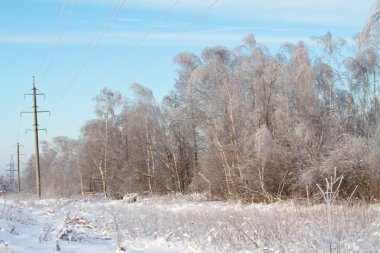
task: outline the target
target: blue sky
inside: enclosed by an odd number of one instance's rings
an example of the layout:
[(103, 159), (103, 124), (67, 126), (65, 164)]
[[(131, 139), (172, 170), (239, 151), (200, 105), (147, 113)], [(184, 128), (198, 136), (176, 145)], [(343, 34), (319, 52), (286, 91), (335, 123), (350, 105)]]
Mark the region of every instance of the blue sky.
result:
[[(46, 99), (39, 98), (40, 110), (51, 110), (51, 116), (40, 114), (39, 119), (40, 127), (49, 129), (47, 134), (40, 132), (40, 140), (50, 140), (56, 136), (67, 136), (78, 139), (81, 127), (86, 120), (93, 118), (93, 98), (103, 86), (122, 92), (126, 96), (130, 95), (128, 88), (131, 83), (137, 82), (152, 89), (158, 101), (173, 87), (177, 67), (173, 63), (173, 58), (178, 52), (191, 51), (198, 54), (206, 46), (223, 45), (231, 49), (239, 44), (243, 36), (252, 32), (258, 41), (266, 45), (275, 52), (283, 42), (310, 41), (310, 36), (324, 34), (330, 30), (335, 36), (349, 39), (362, 28), (371, 11), (374, 0), (227, 0), (33, 0), (0, 0), (0, 68), (2, 92), (0, 92), (2, 123), (2, 136), (0, 144), (0, 173), (4, 172), (12, 154), (15, 155), (17, 141), (24, 145), (23, 152), (28, 157), (34, 152), (33, 133), (25, 134), (25, 130), (33, 127), (33, 115), (25, 115), (20, 119), (20, 111), (31, 111), (32, 97), (23, 97), (32, 87), (32, 76), (36, 76), (37, 88), (46, 95)], [(124, 1), (123, 7), (116, 13), (117, 6)]]

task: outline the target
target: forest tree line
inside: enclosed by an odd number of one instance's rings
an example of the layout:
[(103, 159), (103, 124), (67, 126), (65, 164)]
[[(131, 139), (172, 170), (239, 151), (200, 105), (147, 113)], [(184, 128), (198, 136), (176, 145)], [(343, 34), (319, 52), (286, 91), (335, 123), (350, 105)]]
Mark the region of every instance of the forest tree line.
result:
[[(221, 46), (205, 47), (199, 55), (189, 52), (179, 53), (174, 60), (177, 66), (177, 74), (173, 90), (158, 104), (150, 89), (136, 83), (130, 86), (134, 93), (133, 98), (126, 98), (119, 92), (104, 88), (94, 100), (97, 117), (84, 123), (79, 140), (58, 136), (50, 143), (42, 142), (41, 167), (42, 191), (44, 195), (65, 196), (89, 192), (105, 193), (109, 196), (131, 192), (150, 194), (183, 193), (202, 192), (212, 197), (227, 199), (231, 198), (249, 201), (269, 201), (277, 199), (312, 196), (319, 193), (317, 185), (335, 172), (344, 177), (340, 190), (341, 196), (353, 196), (368, 201), (380, 198), (380, 177), (379, 78), (380, 74), (377, 21), (376, 12), (362, 32), (356, 36), (352, 44), (335, 37), (329, 32), (322, 36), (312, 38), (314, 53), (302, 42), (285, 44), (274, 54), (256, 41), (254, 35), (247, 35), (236, 48), (231, 49)], [(33, 155), (24, 175), (24, 190), (33, 192), (35, 179)]]

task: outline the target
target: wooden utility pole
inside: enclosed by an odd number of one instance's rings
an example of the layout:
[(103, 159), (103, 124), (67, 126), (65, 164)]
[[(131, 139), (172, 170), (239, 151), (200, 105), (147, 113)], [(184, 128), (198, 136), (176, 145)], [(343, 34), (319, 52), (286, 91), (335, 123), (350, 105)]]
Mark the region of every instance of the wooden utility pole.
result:
[(35, 150), (36, 174), (36, 189), (38, 197), (41, 198), (41, 191), (40, 174), (40, 170), (39, 151), (39, 145), (38, 130), (37, 101), (37, 96), (35, 84), (35, 79), (33, 75), (33, 95), (34, 107), (33, 105), (34, 111), (34, 120), (35, 140)]
[(38, 126), (38, 113), (50, 112), (48, 111), (40, 111), (38, 110), (37, 101), (37, 96), (41, 96), (39, 95), (46, 96), (42, 93), (37, 93), (36, 85), (35, 84), (35, 78), (33, 75), (33, 85), (32, 94), (24, 94), (33, 96), (33, 112), (21, 112), (24, 113), (33, 113), (34, 115), (34, 122), (35, 142), (35, 155), (36, 175), (36, 192), (38, 196), (38, 198), (41, 198), (41, 189), (40, 174), (40, 170), (39, 149), (39, 142), (38, 131), (41, 130), (45, 130), (46, 132), (46, 129), (39, 129)]

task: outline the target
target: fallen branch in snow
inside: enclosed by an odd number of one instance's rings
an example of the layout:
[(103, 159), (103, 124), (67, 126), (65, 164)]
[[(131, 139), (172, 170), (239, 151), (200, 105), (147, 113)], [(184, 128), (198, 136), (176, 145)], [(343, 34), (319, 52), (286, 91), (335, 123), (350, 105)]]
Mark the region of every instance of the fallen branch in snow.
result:
[(85, 219), (86, 218), (80, 217), (75, 217), (73, 218), (67, 217), (66, 224), (70, 224), (74, 225), (78, 227), (85, 227), (93, 229), (94, 228), (90, 223), (90, 222)]

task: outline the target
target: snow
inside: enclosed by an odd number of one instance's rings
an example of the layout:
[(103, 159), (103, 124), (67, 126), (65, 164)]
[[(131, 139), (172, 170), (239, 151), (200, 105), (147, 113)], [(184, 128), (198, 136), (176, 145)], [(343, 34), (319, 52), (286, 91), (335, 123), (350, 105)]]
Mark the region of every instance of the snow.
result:
[(323, 252), (330, 247), (339, 248), (341, 252), (361, 252), (365, 251), (380, 252), (380, 205), (335, 206), (334, 211), (334, 238), (330, 242), (327, 233), (325, 208), (323, 204), (311, 206), (289, 202), (281, 202), (270, 204), (243, 204), (238, 202), (208, 201), (198, 196), (172, 196), (145, 198), (139, 197), (135, 204), (124, 200), (110, 200), (103, 198), (81, 199), (46, 199), (38, 200), (31, 196), (8, 195), (0, 197), (0, 252), (14, 252), (27, 253), (35, 252), (100, 253), (115, 252), (144, 253), (151, 252), (166, 253), (181, 252), (185, 253), (208, 252)]

